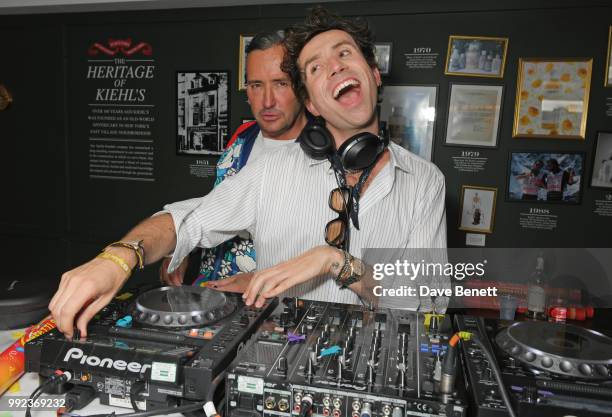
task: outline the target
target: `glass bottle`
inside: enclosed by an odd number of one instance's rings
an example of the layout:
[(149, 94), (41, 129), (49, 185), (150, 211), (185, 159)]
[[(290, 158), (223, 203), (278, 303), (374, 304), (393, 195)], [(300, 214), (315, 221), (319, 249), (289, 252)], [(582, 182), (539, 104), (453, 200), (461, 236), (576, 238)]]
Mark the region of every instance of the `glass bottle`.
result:
[(532, 319), (544, 319), (546, 314), (546, 277), (544, 267), (544, 260), (543, 255), (541, 252), (537, 257), (535, 270), (533, 273), (528, 284), (527, 293), (527, 309), (526, 316)]

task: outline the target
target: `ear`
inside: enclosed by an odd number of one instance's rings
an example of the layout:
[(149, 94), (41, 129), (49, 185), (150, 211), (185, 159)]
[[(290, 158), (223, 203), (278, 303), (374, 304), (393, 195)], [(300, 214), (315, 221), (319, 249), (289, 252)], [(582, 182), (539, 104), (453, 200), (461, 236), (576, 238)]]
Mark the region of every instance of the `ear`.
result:
[(374, 66), (373, 69), (373, 73), (376, 83), (377, 87), (381, 87), (382, 83), (380, 72), (377, 66)]
[(321, 116), (320, 112), (319, 112), (311, 101), (310, 99), (306, 99), (305, 102), (306, 109), (313, 115), (316, 116)]

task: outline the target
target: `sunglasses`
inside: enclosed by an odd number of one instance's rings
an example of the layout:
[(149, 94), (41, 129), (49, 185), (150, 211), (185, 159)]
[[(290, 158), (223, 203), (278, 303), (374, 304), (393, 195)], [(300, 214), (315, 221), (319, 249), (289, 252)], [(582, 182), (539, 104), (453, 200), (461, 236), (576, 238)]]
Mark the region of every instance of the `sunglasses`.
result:
[(351, 187), (339, 187), (332, 190), (330, 194), (328, 204), (331, 209), (339, 215), (337, 218), (328, 222), (325, 228), (325, 239), (326, 243), (340, 249), (347, 250), (349, 245), (349, 214), (351, 209), (352, 191)]

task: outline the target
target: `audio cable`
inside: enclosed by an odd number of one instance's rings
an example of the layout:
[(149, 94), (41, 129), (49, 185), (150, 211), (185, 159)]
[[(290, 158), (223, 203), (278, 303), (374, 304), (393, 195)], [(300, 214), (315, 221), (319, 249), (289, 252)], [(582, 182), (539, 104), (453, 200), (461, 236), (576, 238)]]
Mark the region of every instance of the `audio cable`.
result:
[(501, 377), (501, 371), (493, 355), (481, 340), (472, 332), (461, 331), (454, 334), (449, 341), (448, 347), (442, 366), (442, 373), (440, 383), (440, 391), (444, 394), (450, 394), (453, 392), (456, 374), (456, 349), (459, 341), (464, 341), (471, 340), (482, 350), (490, 364), (492, 373), (499, 387), (500, 394), (510, 417), (516, 417), (510, 398), (505, 388), (505, 385)]
[(35, 400), (39, 398), (43, 394), (45, 390), (55, 385), (67, 382), (71, 379), (71, 373), (67, 371), (56, 370), (50, 377), (36, 388), (32, 393), (28, 399), (25, 413), (25, 417), (31, 417), (31, 407)]

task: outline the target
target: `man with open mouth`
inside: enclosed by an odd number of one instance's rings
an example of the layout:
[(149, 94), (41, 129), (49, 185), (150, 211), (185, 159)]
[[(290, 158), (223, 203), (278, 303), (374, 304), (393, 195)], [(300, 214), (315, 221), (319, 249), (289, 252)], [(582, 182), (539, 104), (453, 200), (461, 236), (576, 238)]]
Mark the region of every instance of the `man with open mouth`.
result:
[[(133, 268), (154, 262), (172, 252), (171, 272), (194, 247), (212, 247), (236, 235), (237, 231), (246, 230), (254, 237), (258, 271), (214, 282), (211, 288), (240, 290), (247, 304), (261, 306), (267, 298), (278, 296), (297, 296), (307, 299), (357, 304), (364, 299), (372, 302), (373, 291), (368, 269), (359, 258), (364, 248), (442, 248), (446, 247), (445, 194), (444, 178), (437, 167), (394, 144), (378, 151), (372, 164), (359, 170), (329, 162), (339, 160), (333, 152), (329, 158), (314, 159), (296, 145), (284, 147), (248, 164), (237, 174), (227, 179), (206, 196), (166, 205), (163, 211), (147, 219), (130, 231), (119, 245), (111, 245), (98, 257), (64, 274), (59, 288), (49, 306), (60, 330), (71, 338), (74, 325), (85, 335), (87, 322), (105, 305), (124, 284)], [(326, 128), (339, 153), (343, 144), (368, 134), (378, 140), (379, 129), (376, 111), (377, 93), (382, 81), (373, 54), (373, 38), (365, 22), (344, 19), (316, 7), (302, 24), (296, 25), (286, 31), (284, 69), (289, 72), (296, 92), (301, 95), (307, 108), (313, 115), (322, 117)], [(425, 310), (431, 310), (435, 302), (438, 312), (446, 307), (428, 297), (417, 296), (401, 300), (401, 307)], [(441, 279), (430, 285), (447, 288), (448, 280)]]

